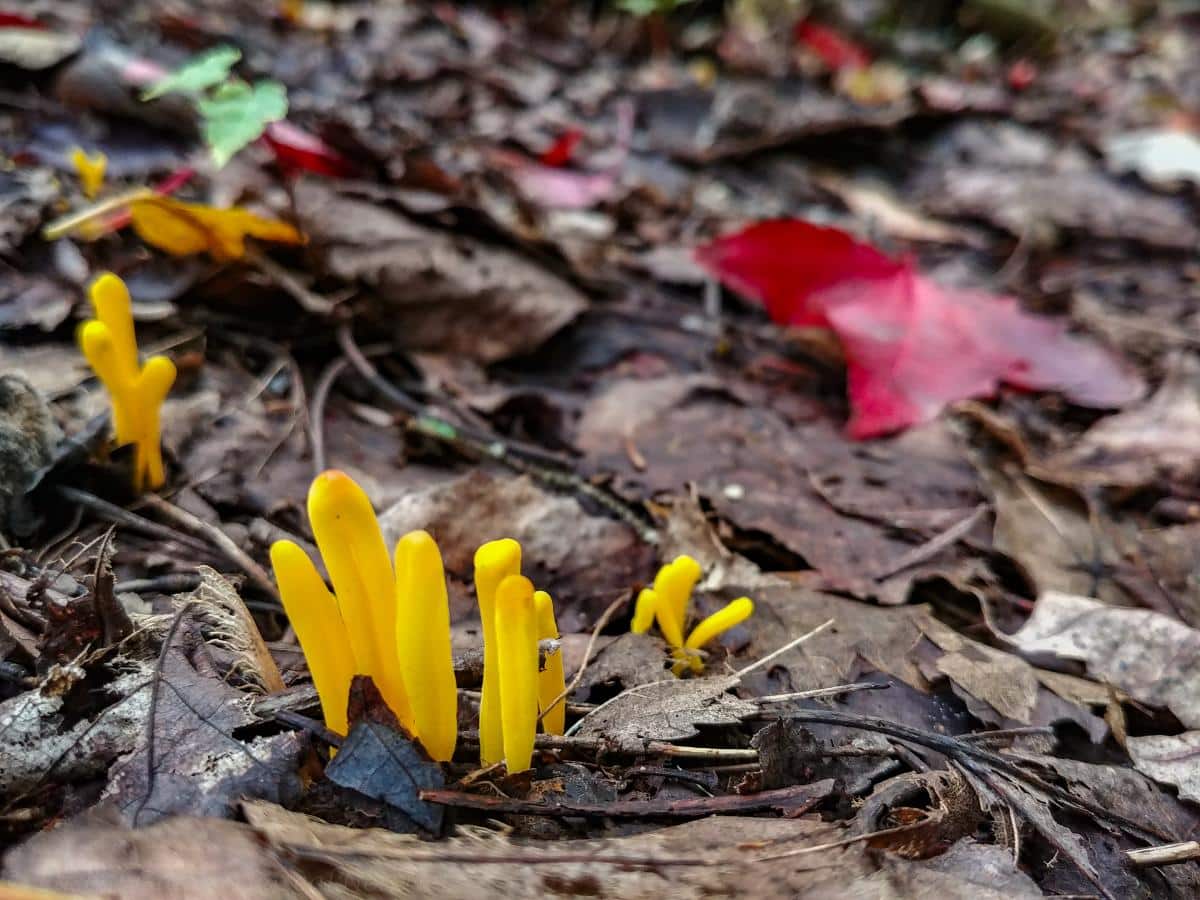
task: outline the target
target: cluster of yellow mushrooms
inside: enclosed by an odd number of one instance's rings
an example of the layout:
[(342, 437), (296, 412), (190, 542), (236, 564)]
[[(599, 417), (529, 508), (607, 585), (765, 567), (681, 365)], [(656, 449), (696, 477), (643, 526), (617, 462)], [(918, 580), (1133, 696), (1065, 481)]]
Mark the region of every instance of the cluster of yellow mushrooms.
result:
[[(329, 730), (347, 735), (349, 690), (355, 675), (370, 675), (387, 705), (435, 761), (451, 760), (458, 738), (458, 695), (451, 651), (449, 602), (442, 558), (434, 539), (421, 529), (402, 536), (390, 554), (368, 496), (347, 474), (329, 469), (311, 484), (307, 505), (310, 525), (333, 591), (306, 552), (292, 541), (277, 541), (269, 551), (284, 607), (306, 658)], [(504, 762), (511, 773), (530, 768), (539, 721), (546, 734), (562, 734), (565, 726), (565, 689), (561, 649), (548, 653), (540, 666), (540, 641), (559, 637), (551, 597), (521, 575), (521, 546), (507, 537), (484, 544), (476, 551), (474, 578), (483, 633), (484, 668), (479, 717), (480, 760), (485, 765)], [(175, 378), (175, 367), (166, 357), (156, 356), (139, 365), (128, 291), (119, 278), (107, 273), (92, 283), (91, 297), (97, 316), (80, 330), (81, 349), (110, 395), (117, 443), (135, 445), (134, 489), (154, 489), (165, 483), (159, 431), (160, 407)], [(750, 598), (740, 597), (702, 621), (684, 638), (691, 595), (702, 569), (692, 558), (682, 555), (661, 568), (652, 586), (639, 594), (632, 625), (634, 632), (646, 632), (654, 621), (672, 649), (674, 674), (703, 671), (700, 648), (724, 631), (745, 620), (754, 611)]]

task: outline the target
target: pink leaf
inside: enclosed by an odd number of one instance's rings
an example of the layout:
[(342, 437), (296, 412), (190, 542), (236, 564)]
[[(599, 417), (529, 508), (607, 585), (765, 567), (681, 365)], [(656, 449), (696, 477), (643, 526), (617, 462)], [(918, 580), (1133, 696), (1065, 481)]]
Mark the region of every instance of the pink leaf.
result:
[(847, 361), (852, 416), (847, 430), (856, 439), (877, 436), (934, 418), (945, 405), (963, 399), (993, 395), (1001, 381), (1020, 388), (1060, 391), (1078, 405), (1100, 408), (1118, 407), (1137, 399), (1144, 387), (1139, 377), (1102, 347), (1067, 332), (1066, 322), (1024, 313), (1015, 298), (975, 291), (944, 288), (921, 274), (910, 261), (896, 261), (842, 231), (797, 220), (761, 222), (698, 249), (697, 260), (727, 286), (760, 301), (779, 324), (829, 327), (839, 336)]

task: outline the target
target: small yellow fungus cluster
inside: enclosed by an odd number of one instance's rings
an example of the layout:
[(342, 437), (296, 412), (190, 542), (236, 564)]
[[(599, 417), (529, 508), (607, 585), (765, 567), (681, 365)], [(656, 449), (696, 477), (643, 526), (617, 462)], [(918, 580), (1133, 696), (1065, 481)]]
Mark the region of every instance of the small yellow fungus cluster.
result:
[(75, 146), (70, 155), (70, 160), (76, 171), (84, 194), (89, 200), (95, 199), (103, 186), (107, 163), (107, 156), (101, 151), (89, 155), (82, 147)]
[[(394, 565), (368, 497), (347, 474), (332, 469), (317, 476), (309, 491), (308, 512), (313, 534), (333, 586), (331, 594), (309, 556), (292, 541), (278, 541), (271, 547), (271, 558), (283, 603), (306, 657), (329, 729), (344, 736), (348, 731), (347, 698), (354, 675), (369, 675), (400, 722), (419, 740), (433, 759), (445, 761), (453, 757), (457, 735), (457, 692), (451, 653), (449, 607), (443, 563), (437, 545), (426, 531), (411, 531), (396, 542)], [(546, 730), (561, 733), (564, 722), (562, 653), (553, 653), (539, 673), (539, 639), (558, 636), (551, 599), (520, 574), (520, 546), (509, 538), (484, 545), (476, 555), (476, 582), (484, 631), (484, 683), (480, 730), (481, 755), (485, 763), (505, 761), (510, 772), (530, 766), (540, 708)]]
[(747, 597), (738, 598), (698, 623), (685, 640), (684, 636), (692, 592), (702, 573), (700, 565), (689, 556), (681, 555), (660, 569), (652, 586), (642, 590), (637, 599), (631, 629), (634, 633), (645, 633), (655, 621), (668, 644), (672, 647), (675, 660), (673, 671), (678, 676), (688, 667), (695, 673), (703, 672), (702, 658), (697, 651), (722, 633), (748, 619), (753, 614), (753, 601)]
[(118, 444), (133, 444), (135, 448), (134, 487), (137, 491), (159, 488), (165, 480), (160, 433), (160, 408), (176, 378), (176, 367), (166, 356), (151, 356), (143, 365), (139, 363), (129, 292), (121, 279), (109, 272), (95, 279), (90, 289), (90, 296), (97, 318), (85, 322), (79, 333), (79, 342), (84, 356), (109, 393), (113, 412), (113, 422)]

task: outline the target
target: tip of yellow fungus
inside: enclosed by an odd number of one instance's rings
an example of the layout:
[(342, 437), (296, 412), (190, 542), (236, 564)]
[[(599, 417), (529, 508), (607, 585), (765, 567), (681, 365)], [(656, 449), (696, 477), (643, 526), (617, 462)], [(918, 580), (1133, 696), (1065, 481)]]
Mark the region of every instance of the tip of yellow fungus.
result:
[(679, 555), (673, 560), (672, 565), (678, 568), (692, 581), (698, 580), (702, 572), (702, 568), (698, 562), (693, 558), (687, 555)]
[(492, 568), (507, 569), (514, 568), (520, 571), (521, 545), (513, 538), (504, 538), (485, 543), (478, 548), (474, 556), (474, 563), (476, 568)]
[(83, 324), (78, 333), (80, 346), (91, 363), (93, 357), (111, 351), (113, 343), (111, 332), (105, 324), (97, 320), (88, 320)]
[[(697, 624), (685, 642), (685, 649), (690, 651), (699, 649), (726, 631), (745, 621), (754, 613), (754, 603), (749, 597), (741, 597), (732, 601)], [(698, 654), (688, 654), (688, 663), (694, 672), (702, 672), (703, 664)], [(682, 666), (676, 664), (676, 675)]]
[(636, 602), (635, 609), (631, 624), (631, 632), (639, 634), (647, 632), (654, 621), (657, 596), (652, 588), (644, 588), (639, 594)]
[(128, 299), (128, 290), (122, 279), (110, 272), (105, 272), (94, 279), (89, 287), (89, 293), (94, 303), (108, 299)]
[(159, 404), (169, 391), (175, 380), (177, 373), (176, 365), (168, 358), (164, 356), (155, 356), (148, 359), (143, 367), (141, 377), (144, 382), (148, 400), (156, 400)]
[(341, 470), (331, 469), (322, 472), (314, 479), (310, 487), (307, 500), (308, 512), (311, 520), (330, 514), (337, 515), (340, 507), (348, 502), (370, 503), (364, 491), (350, 476)]

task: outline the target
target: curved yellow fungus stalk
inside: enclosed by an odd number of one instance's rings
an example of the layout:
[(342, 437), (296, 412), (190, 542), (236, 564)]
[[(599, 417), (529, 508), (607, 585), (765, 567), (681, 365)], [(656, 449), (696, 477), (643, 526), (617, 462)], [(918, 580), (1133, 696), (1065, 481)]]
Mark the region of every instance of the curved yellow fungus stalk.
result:
[(396, 647), (401, 670), (421, 743), (434, 760), (449, 761), (453, 756), (457, 735), (457, 689), (451, 651), (449, 603), (442, 559), (434, 539), (424, 530), (407, 533), (398, 541), (395, 552), (396, 590)]
[(94, 199), (99, 192), (103, 185), (107, 163), (107, 156), (102, 152), (98, 151), (90, 156), (82, 147), (75, 146), (70, 155), (70, 160), (78, 175), (83, 192), (88, 199)]
[(643, 588), (639, 594), (636, 602), (634, 614), (631, 623), (631, 632), (640, 634), (646, 633), (654, 622), (656, 610), (657, 596), (652, 588)]
[(511, 574), (501, 582), (495, 592), (494, 616), (496, 652), (495, 656), (499, 677), (499, 689), (505, 763), (510, 774), (530, 768), (534, 746), (538, 715), (538, 694), (539, 656), (533, 584), (526, 577)]
[[(565, 679), (562, 652), (561, 648), (546, 656), (544, 666), (538, 676), (538, 704), (544, 733), (562, 735), (565, 729), (566, 698), (561, 696), (565, 688)], [(555, 617), (552, 598), (545, 591), (538, 591), (533, 594), (537, 628), (537, 641), (560, 638)], [(551, 709), (550, 704), (557, 699), (557, 703)]]
[(332, 731), (343, 736), (348, 733), (347, 705), (350, 686), (357, 669), (337, 603), (306, 552), (292, 541), (277, 541), (270, 547), (270, 556), (284, 609), (294, 629), (307, 663), (320, 700), (326, 725)]
[(345, 473), (337, 470), (326, 470), (313, 481), (308, 496), (308, 513), (313, 533), (330, 578), (358, 669), (357, 673), (371, 676), (385, 701), (407, 730), (419, 736), (401, 673), (395, 645), (396, 626), (395, 581), (390, 557), (370, 501), (360, 487)]
[(130, 300), (127, 288), (121, 280), (109, 272), (93, 281), (89, 292), (98, 319), (86, 322), (80, 332), (79, 340), (83, 353), (109, 393), (113, 409), (113, 422), (118, 444), (135, 444), (134, 486), (138, 491), (160, 487), (165, 480), (161, 451), (160, 408), (176, 377), (175, 365), (167, 357), (157, 356), (148, 359), (144, 367), (139, 365)]
[(136, 394), (139, 405), (139, 423), (142, 437), (135, 443), (135, 490), (155, 489), (166, 482), (161, 446), (161, 407), (176, 378), (176, 367), (170, 359), (162, 356), (154, 356), (147, 360), (136, 383)]
[[(724, 632), (747, 620), (754, 612), (754, 603), (749, 597), (741, 597), (732, 601), (697, 624), (685, 642), (685, 651), (693, 651), (699, 649)], [(703, 661), (697, 653), (688, 653), (687, 661), (694, 673), (703, 672)], [(676, 663), (675, 674), (681, 674), (684, 663)]]
[[(702, 572), (700, 565), (691, 557), (682, 554), (673, 561), (660, 569), (652, 586), (657, 597), (656, 616), (667, 640), (674, 647), (682, 647), (682, 633), (685, 628), (691, 593)], [(662, 627), (664, 620), (671, 620), (667, 628)], [(678, 642), (673, 639), (675, 635), (679, 636)]]
[(474, 578), (483, 631), (484, 653), (484, 665), (479, 727), (481, 763), (486, 766), (498, 763), (504, 759), (503, 729), (499, 688), (499, 674), (496, 661), (496, 643), (494, 619), (495, 597), (497, 588), (504, 579), (520, 573), (521, 549), (517, 541), (507, 538), (486, 543), (479, 547), (474, 557)]

